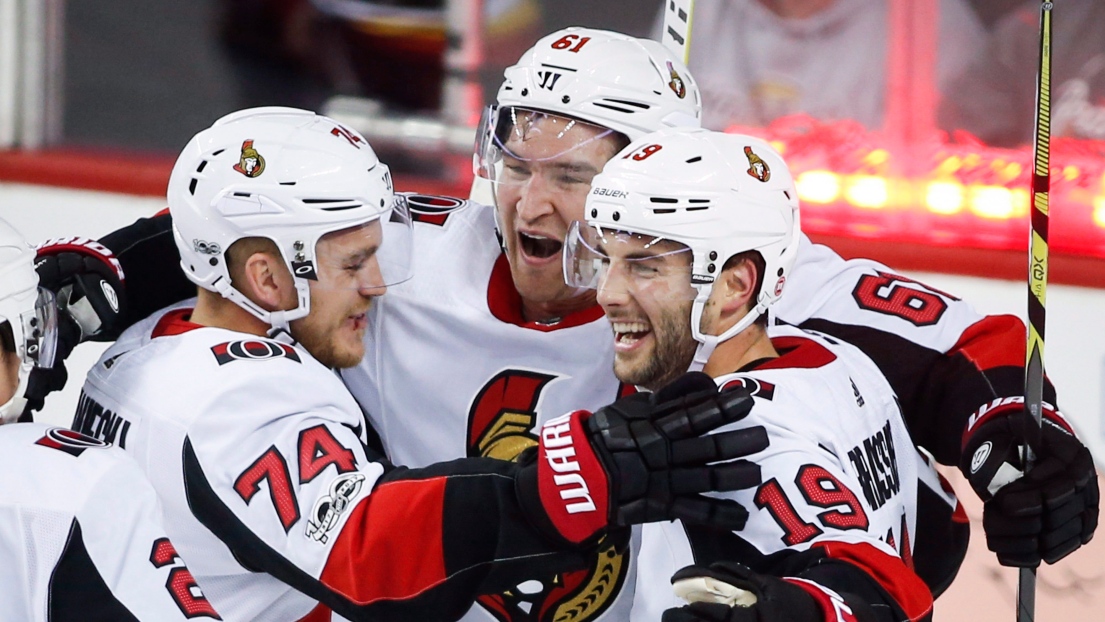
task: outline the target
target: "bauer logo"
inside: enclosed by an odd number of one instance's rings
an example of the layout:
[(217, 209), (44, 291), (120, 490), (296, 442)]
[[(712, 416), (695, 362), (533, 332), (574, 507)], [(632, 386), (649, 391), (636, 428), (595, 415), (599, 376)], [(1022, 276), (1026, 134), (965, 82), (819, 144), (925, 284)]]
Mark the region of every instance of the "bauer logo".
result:
[(269, 341), (257, 340), (247, 340), (222, 343), (212, 347), (211, 350), (220, 366), (238, 360), (252, 360), (257, 361), (278, 358), (286, 358), (299, 363), (301, 359), (295, 349), (288, 345)]
[(601, 196), (608, 196), (608, 197), (624, 199), (629, 197), (628, 193), (624, 191), (600, 187), (594, 187), (591, 193), (592, 195)]

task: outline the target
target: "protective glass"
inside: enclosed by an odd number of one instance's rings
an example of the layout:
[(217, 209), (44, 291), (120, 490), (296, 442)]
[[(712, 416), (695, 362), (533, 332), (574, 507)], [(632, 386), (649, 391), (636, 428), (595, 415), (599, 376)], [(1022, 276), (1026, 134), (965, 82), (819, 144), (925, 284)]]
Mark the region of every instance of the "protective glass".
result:
[(29, 361), (35, 366), (41, 368), (52, 368), (55, 362), (57, 347), (58, 330), (56, 301), (53, 292), (39, 286), (34, 309), (21, 315), (20, 320), (22, 324), (24, 342), (22, 355), (25, 363)]
[(498, 186), (523, 186), (538, 177), (561, 192), (580, 192), (584, 197), (589, 189), (592, 178), (601, 170), (604, 163), (616, 150), (616, 145), (607, 145), (605, 138), (617, 134), (611, 129), (552, 113), (512, 106), (505, 107), (491, 106), (486, 108), (477, 131), (477, 141), (474, 158), (475, 173)]
[[(412, 276), (413, 262), (412, 222), (406, 196), (396, 196), (390, 210), (378, 219), (359, 226), (328, 233), (318, 240), (315, 251), (317, 269), (315, 287), (327, 289), (355, 289), (360, 290), (384, 287), (404, 282)], [(298, 276), (307, 276), (304, 266), (296, 266), (293, 260), (293, 268)]]
[(589, 225), (580, 221), (574, 221), (569, 230), (563, 255), (564, 278), (567, 284), (614, 294), (648, 295), (654, 298), (672, 300), (693, 300), (697, 293), (690, 280), (693, 254), (690, 248), (681, 243), (655, 236)]

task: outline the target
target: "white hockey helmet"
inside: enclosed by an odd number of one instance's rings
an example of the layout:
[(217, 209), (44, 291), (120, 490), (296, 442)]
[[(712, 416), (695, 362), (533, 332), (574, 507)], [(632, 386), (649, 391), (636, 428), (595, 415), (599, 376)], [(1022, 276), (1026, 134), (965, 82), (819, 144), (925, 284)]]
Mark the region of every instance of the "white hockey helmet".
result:
[[(477, 175), (495, 181), (495, 165), (501, 160), (501, 152), (517, 108), (563, 117), (622, 134), (629, 140), (666, 127), (700, 127), (702, 108), (698, 86), (682, 61), (660, 43), (603, 30), (572, 27), (544, 36), (512, 66), (505, 70), (505, 79), (497, 95), (497, 104), (486, 109), (476, 137), (475, 167)], [(569, 142), (562, 147), (564, 152), (579, 146)]]
[(35, 367), (53, 367), (57, 340), (57, 317), (54, 296), (49, 290), (39, 287), (34, 265), (35, 253), (18, 231), (4, 220), (0, 219), (0, 324), (6, 323), (11, 328), (13, 343), (4, 343), (5, 349), (12, 348), (20, 360), (18, 385), (10, 399), (0, 406), (0, 423), (8, 423), (17, 420), (22, 413), (26, 404), (25, 394), (30, 372)]
[[(750, 136), (715, 132), (703, 129), (668, 129), (638, 139), (613, 158), (593, 181), (585, 207), (587, 223), (573, 222), (563, 257), (565, 278), (570, 285), (600, 289), (609, 263), (601, 249), (622, 232), (650, 242), (665, 240), (674, 242), (691, 255), (689, 279), (693, 288), (692, 333), (700, 345), (694, 361), (702, 366), (717, 345), (748, 327), (780, 297), (788, 274), (795, 261), (800, 236), (799, 205), (793, 177), (779, 154), (765, 141)], [(730, 257), (750, 250), (758, 251), (766, 264), (756, 304), (743, 319), (719, 336), (701, 334), (701, 315), (715, 278)]]
[[(317, 279), (317, 242), (325, 234), (380, 221), (387, 247), (376, 254), (383, 280), (374, 286), (391, 285), (409, 278), (411, 265), (411, 222), (405, 199), (394, 195), (390, 172), (361, 135), (329, 118), (304, 110), (276, 106), (243, 110), (223, 117), (193, 138), (180, 155), (169, 178), (168, 199), (174, 235), (186, 276), (200, 287), (223, 295), (271, 326), (286, 330), (289, 321), (307, 316), (310, 309), (309, 281)], [(226, 252), (235, 241), (248, 237), (266, 237), (275, 243), (292, 274), (298, 294), (298, 306), (290, 311), (267, 312), (232, 286), (226, 263)]]

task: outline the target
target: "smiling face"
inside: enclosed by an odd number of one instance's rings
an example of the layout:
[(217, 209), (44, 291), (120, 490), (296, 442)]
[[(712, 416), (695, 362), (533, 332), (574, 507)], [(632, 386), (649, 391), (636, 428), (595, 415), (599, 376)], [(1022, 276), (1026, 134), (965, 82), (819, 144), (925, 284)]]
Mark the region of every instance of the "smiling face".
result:
[(564, 284), (561, 263), (563, 241), (571, 221), (582, 219), (585, 201), (593, 178), (622, 145), (621, 136), (604, 128), (554, 115), (518, 110), (503, 139), (502, 171), (496, 180), (496, 201), (501, 229), (514, 283), (528, 310), (579, 297), (580, 291)]
[(366, 314), (374, 298), (385, 293), (386, 289), (376, 254), (381, 242), (381, 226), (378, 220), (365, 225), (328, 234), (322, 237), (316, 246), (317, 270), (318, 280), (310, 283), (310, 313), (304, 318), (290, 322), (291, 334), (318, 360), (329, 367), (345, 368), (357, 365), (364, 356), (363, 338), (367, 327)]
[(698, 344), (691, 333), (690, 319), (695, 290), (690, 283), (691, 252), (680, 243), (643, 236), (624, 234), (606, 236), (604, 241), (597, 241), (594, 246), (605, 257), (597, 298), (613, 328), (615, 352), (614, 371), (620, 381), (656, 390), (688, 371)]

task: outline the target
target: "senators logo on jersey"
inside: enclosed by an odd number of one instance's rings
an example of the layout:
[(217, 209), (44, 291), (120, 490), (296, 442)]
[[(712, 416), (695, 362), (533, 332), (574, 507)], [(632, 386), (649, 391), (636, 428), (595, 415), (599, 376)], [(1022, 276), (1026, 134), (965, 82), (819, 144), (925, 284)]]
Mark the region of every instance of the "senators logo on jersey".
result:
[(275, 342), (260, 340), (248, 340), (222, 343), (211, 347), (213, 353), (220, 366), (237, 360), (265, 360), (275, 358), (287, 358), (298, 363), (302, 360), (295, 349), (288, 345)]
[(749, 377), (737, 377), (727, 382), (722, 386), (722, 390), (739, 387), (747, 388), (752, 396), (759, 397), (768, 400), (774, 400), (775, 385), (769, 382)]
[(413, 194), (407, 195), (407, 201), (410, 208), (411, 216), (414, 221), (439, 226), (444, 226), (449, 216), (455, 211), (465, 206), (467, 202), (451, 197)]
[(47, 430), (44, 436), (37, 440), (34, 444), (65, 452), (74, 456), (80, 456), (86, 449), (107, 447), (108, 444), (96, 439), (72, 430), (60, 428), (52, 428)]
[[(617, 553), (614, 543), (608, 543), (600, 551), (589, 569), (556, 575), (540, 582), (540, 588), (515, 589), (499, 594), (481, 596), (477, 601), (497, 619), (503, 622), (549, 622), (562, 621), (583, 622), (597, 618), (612, 604), (626, 578), (629, 566), (628, 555)], [(500, 372), (488, 381), (475, 397), (469, 410), (468, 421), (467, 453), (468, 457), (490, 457), (514, 461), (523, 450), (539, 444), (535, 429), (539, 422), (536, 408), (541, 392), (556, 376), (532, 371), (509, 369)], [(622, 395), (633, 392), (623, 388)]]

